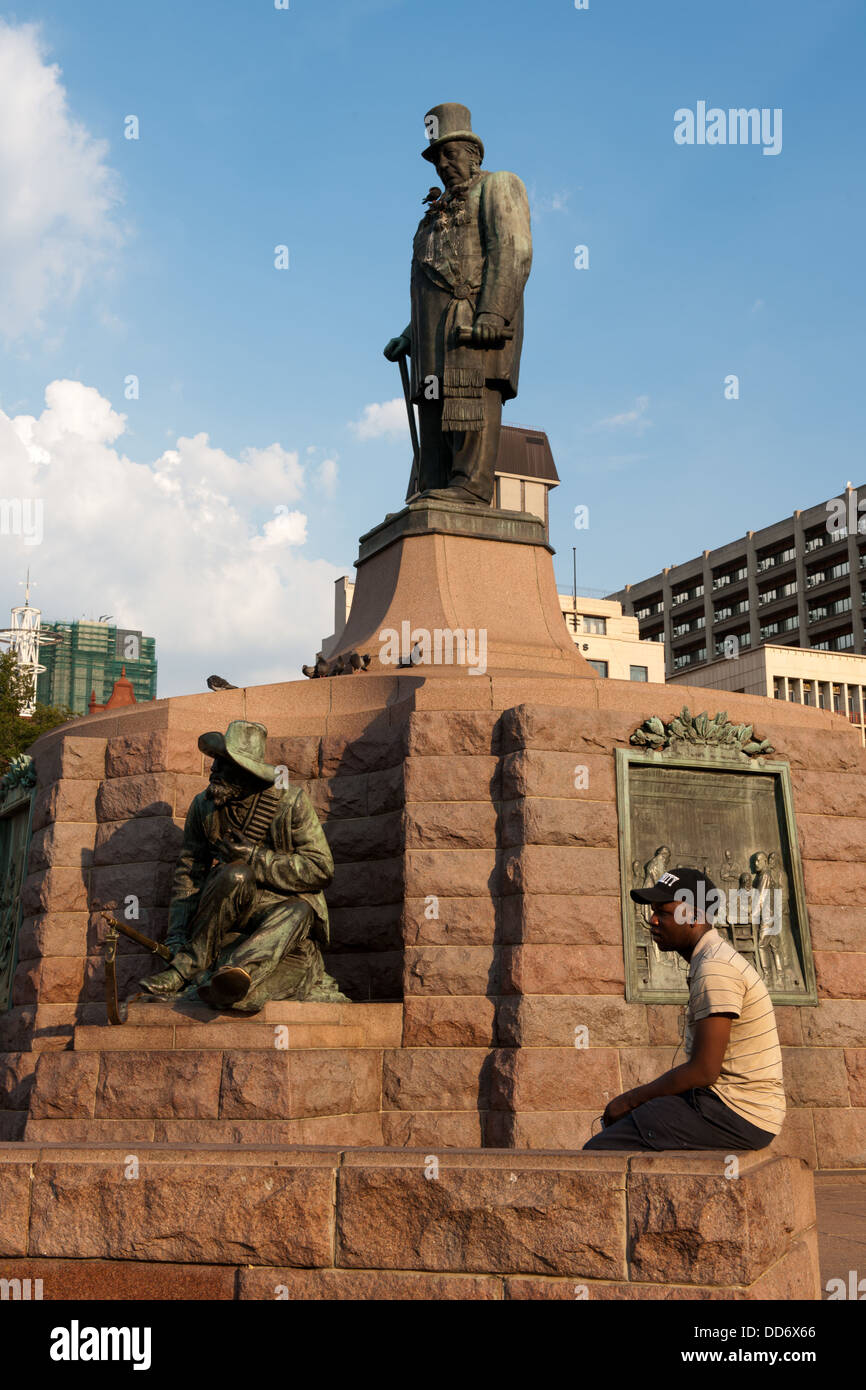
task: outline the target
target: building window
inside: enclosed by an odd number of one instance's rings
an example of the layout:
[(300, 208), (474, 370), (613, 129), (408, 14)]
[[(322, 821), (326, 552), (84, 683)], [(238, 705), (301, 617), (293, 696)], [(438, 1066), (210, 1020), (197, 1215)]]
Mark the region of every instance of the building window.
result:
[(773, 695), (774, 699), (780, 700), (785, 698), (784, 677), (773, 677)]
[(606, 618), (602, 617), (582, 615), (582, 622), (584, 633), (599, 635), (606, 635)]
[(591, 666), (598, 676), (604, 678), (608, 678), (608, 662), (603, 660), (597, 660), (589, 659), (587, 663)]
[(648, 668), (643, 666), (630, 665), (630, 681), (648, 682)]

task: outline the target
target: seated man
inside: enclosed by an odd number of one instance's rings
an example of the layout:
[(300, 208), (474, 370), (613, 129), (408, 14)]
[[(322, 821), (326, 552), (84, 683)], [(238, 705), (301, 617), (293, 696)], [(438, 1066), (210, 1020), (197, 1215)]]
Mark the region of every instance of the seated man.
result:
[(199, 737), (198, 748), (214, 758), (208, 788), (194, 798), (186, 818), (183, 844), (174, 877), (166, 943), (173, 951), (170, 967), (140, 982), (145, 990), (159, 998), (201, 999), (213, 1007), (255, 1014), (267, 1000), (345, 1000), (334, 980), (326, 974), (318, 941), (328, 942), (328, 916), (323, 891), (333, 877), (333, 859), (314, 808), (303, 788), (275, 789), (276, 769), (264, 761), (266, 730), (261, 724), (238, 720), (231, 723), (225, 735), (216, 731)]
[(687, 1061), (645, 1085), (639, 1086), (609, 1101), (602, 1119), (603, 1129), (583, 1147), (590, 1150), (675, 1149), (761, 1149), (780, 1132), (785, 1112), (780, 1049), (773, 1007), (766, 987), (755, 969), (707, 922), (704, 907), (721, 901), (721, 895), (704, 873), (692, 868), (677, 868), (663, 874), (654, 887), (630, 890), (633, 901), (652, 904), (651, 934), (660, 951), (677, 951), (688, 964), (689, 997), (684, 1040)]

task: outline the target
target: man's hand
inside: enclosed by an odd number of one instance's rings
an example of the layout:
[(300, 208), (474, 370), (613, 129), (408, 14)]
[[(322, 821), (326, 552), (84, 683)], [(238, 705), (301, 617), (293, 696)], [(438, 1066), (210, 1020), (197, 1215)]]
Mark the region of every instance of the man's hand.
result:
[(505, 325), (505, 320), (499, 315), (488, 313), (481, 313), (475, 318), (472, 328), (472, 345), (479, 348), (499, 348), (503, 346), (506, 340), (502, 335), (502, 330)]
[(410, 354), (410, 340), (404, 333), (396, 337), (392, 338), (388, 343), (384, 349), (384, 354), (387, 360), (393, 362), (397, 362), (401, 356)]
[(602, 1118), (602, 1123), (605, 1128), (629, 1114), (635, 1105), (631, 1098), (631, 1092), (627, 1092), (613, 1098), (606, 1107)]
[(236, 831), (229, 831), (226, 835), (216, 842), (215, 849), (218, 856), (225, 862), (241, 860), (248, 863), (255, 847), (251, 842), (247, 841)]

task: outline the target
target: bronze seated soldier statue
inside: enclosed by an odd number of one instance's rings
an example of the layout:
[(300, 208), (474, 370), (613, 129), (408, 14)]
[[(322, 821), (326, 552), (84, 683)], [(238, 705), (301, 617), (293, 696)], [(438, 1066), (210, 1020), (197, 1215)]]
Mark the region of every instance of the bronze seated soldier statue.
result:
[(213, 760), (208, 789), (195, 796), (186, 818), (183, 845), (174, 876), (166, 945), (173, 951), (170, 966), (140, 983), (146, 991), (160, 999), (202, 1000), (212, 1007), (253, 1014), (269, 1000), (345, 1000), (334, 980), (325, 970), (320, 946), (329, 940), (328, 914), (323, 891), (333, 878), (333, 859), (313, 805), (302, 787), (276, 788), (277, 769), (264, 761), (267, 731), (261, 724), (239, 720), (231, 722), (225, 735), (214, 731), (200, 736), (197, 746)]

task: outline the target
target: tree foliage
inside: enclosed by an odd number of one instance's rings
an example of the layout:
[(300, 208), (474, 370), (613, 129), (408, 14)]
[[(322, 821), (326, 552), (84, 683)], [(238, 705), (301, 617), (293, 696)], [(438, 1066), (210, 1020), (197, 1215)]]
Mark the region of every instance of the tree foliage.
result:
[(12, 758), (22, 753), (43, 733), (77, 717), (71, 708), (37, 704), (33, 715), (26, 719), (18, 713), (27, 695), (27, 679), (11, 652), (0, 654), (0, 776), (6, 771)]

